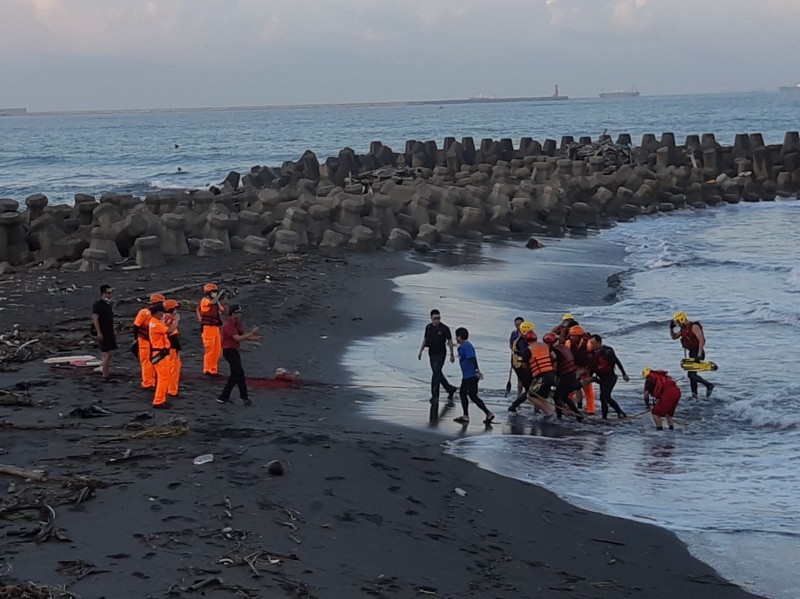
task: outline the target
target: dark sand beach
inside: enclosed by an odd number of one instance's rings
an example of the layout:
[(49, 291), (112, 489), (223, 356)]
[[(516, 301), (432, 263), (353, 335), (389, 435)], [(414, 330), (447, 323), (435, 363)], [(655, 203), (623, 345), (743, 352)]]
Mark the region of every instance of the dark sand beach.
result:
[[(97, 353), (91, 345), (76, 345), (88, 330), (90, 309), (100, 283), (111, 282), (118, 300), (174, 288), (186, 288), (169, 296), (196, 302), (202, 284), (213, 279), (236, 292), (236, 301), (246, 304), (245, 325), (260, 324), (265, 342), (242, 355), (249, 377), (272, 377), (277, 367), (300, 371), (304, 382), (296, 388), (275, 389), (255, 379), (251, 386), (254, 407), (216, 403), (223, 381), (200, 377), (201, 345), (192, 310), (183, 310), (184, 378), (175, 409), (153, 414), (150, 395), (138, 388), (138, 363), (122, 348), (111, 363), (118, 384), (102, 384), (99, 374), (78, 368), (53, 370), (37, 360), (0, 368), (0, 402), (32, 405), (0, 405), (0, 463), (46, 472), (45, 482), (0, 474), (3, 495), (0, 504), (0, 597), (22, 597), (12, 587), (29, 581), (66, 590), (82, 598), (206, 597), (684, 597), (737, 598), (751, 595), (719, 578), (710, 567), (694, 559), (675, 535), (659, 528), (592, 513), (571, 506), (545, 490), (493, 474), (441, 453), (442, 434), (397, 427), (360, 416), (355, 401), (369, 401), (369, 390), (349, 387), (338, 358), (351, 340), (395, 331), (404, 325), (390, 277), (425, 268), (398, 255), (309, 256), (268, 262), (239, 254), (213, 261), (187, 257), (155, 270), (94, 274), (41, 272), (0, 278), (2, 334), (19, 325), (24, 334), (51, 335), (51, 346), (73, 347), (72, 354)], [(89, 419), (68, 416), (74, 408), (102, 405), (112, 415)], [(117, 318), (128, 323), (142, 303), (124, 300), (116, 305)], [(279, 458), (286, 466), (285, 476), (270, 476), (266, 464)], [(196, 467), (192, 459), (210, 452), (215, 461)], [(172, 428), (139, 428), (163, 425), (181, 418)], [(127, 347), (131, 334), (123, 333), (121, 346)], [(35, 509), (12, 511), (13, 506), (30, 506)]]

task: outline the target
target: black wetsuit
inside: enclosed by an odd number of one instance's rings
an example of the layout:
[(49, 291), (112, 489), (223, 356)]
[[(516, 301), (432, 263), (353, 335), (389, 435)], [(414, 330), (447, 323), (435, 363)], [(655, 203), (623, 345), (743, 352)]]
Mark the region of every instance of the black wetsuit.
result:
[(612, 398), (611, 394), (618, 380), (618, 378), (614, 371), (615, 367), (618, 367), (623, 375), (625, 375), (624, 369), (614, 350), (609, 346), (604, 346), (594, 354), (594, 371), (599, 383), (600, 391), (600, 397), (602, 417), (606, 419), (608, 415), (609, 407), (614, 409), (618, 417), (623, 417), (626, 415), (617, 402)]

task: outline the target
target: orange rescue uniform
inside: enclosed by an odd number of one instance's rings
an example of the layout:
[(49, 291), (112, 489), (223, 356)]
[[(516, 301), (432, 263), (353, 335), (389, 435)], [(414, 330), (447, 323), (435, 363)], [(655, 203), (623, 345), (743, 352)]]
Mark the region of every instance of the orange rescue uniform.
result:
[(208, 297), (204, 297), (199, 304), (197, 312), (199, 317), (202, 328), (202, 339), (205, 350), (203, 365), (203, 373), (215, 375), (218, 374), (218, 366), (222, 353), (221, 330), (221, 315), (224, 311), (224, 307), (218, 303), (214, 304)]
[(589, 359), (587, 346), (588, 342), (588, 338), (582, 337), (575, 344), (572, 337), (565, 344), (572, 350), (578, 368), (576, 374), (582, 385), (583, 395), (586, 402), (586, 413), (590, 415), (595, 414), (596, 410), (595, 401), (595, 395), (592, 383), (591, 368), (589, 364), (579, 363), (584, 360), (579, 359), (579, 354), (585, 354), (585, 359)]
[[(167, 394), (173, 397), (177, 396), (179, 391), (179, 384), (182, 366), (182, 363), (179, 352), (180, 351), (179, 332), (177, 328), (173, 332), (168, 335), (170, 345), (169, 362), (169, 384)], [(168, 312), (165, 316), (165, 324), (169, 327), (172, 323), (175, 317)]]
[(151, 348), (149, 338), (149, 325), (151, 318), (151, 314), (149, 308), (143, 308), (137, 314), (134, 320), (134, 327), (137, 327), (138, 356), (141, 368), (141, 387), (147, 389), (153, 389), (155, 386), (155, 370), (151, 360)]
[(155, 406), (166, 403), (170, 379), (170, 363), (169, 356), (170, 344), (168, 336), (169, 326), (160, 320), (152, 318), (149, 325), (149, 330), (150, 344), (152, 348), (152, 356), (151, 361), (153, 362), (156, 375), (156, 386), (153, 404)]

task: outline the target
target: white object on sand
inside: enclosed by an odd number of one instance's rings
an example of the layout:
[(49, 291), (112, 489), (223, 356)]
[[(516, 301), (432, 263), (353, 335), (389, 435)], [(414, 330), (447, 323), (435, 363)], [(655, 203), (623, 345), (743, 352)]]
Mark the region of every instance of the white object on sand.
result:
[(464, 489), (460, 488), (455, 488), (454, 491), (456, 494), (462, 497), (466, 496), (468, 494), (467, 493)]
[(194, 458), (193, 463), (195, 465), (201, 465), (215, 461), (213, 454), (204, 454)]
[(75, 355), (71, 356), (60, 356), (43, 359), (43, 364), (57, 364), (75, 362), (95, 362), (99, 361), (97, 357), (92, 355)]

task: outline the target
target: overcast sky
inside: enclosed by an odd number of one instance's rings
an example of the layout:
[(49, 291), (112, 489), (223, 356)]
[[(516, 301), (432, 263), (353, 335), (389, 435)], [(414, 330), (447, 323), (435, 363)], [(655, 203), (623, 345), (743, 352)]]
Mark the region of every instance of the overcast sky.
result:
[(31, 110), (61, 110), (223, 106), (461, 98), (481, 94), (502, 96), (547, 95), (558, 82), (562, 95), (595, 96), (599, 91), (637, 87), (644, 95), (773, 89), (800, 81), (800, 0), (0, 0), (0, 107), (24, 106)]

